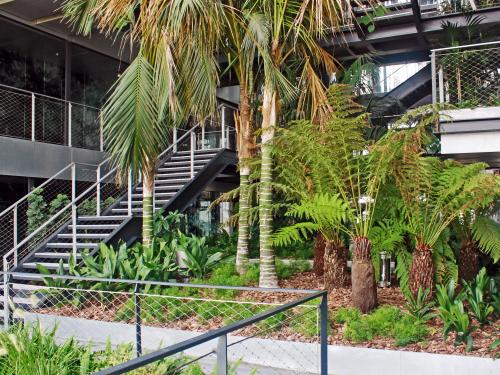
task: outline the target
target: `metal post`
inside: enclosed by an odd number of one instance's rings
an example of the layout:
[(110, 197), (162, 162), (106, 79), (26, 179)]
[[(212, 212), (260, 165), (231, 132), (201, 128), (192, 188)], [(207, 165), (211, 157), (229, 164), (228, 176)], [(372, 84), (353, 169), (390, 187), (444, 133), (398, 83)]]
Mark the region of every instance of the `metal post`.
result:
[(35, 131), (35, 95), (33, 92), (31, 95), (31, 132), (32, 132), (31, 136), (31, 140), (34, 141), (36, 140)]
[(103, 126), (102, 122), (100, 118), (100, 113), (98, 113), (98, 119), (100, 126), (100, 151), (103, 152), (104, 152), (104, 141)]
[(204, 121), (202, 125), (201, 142), (201, 148), (202, 150), (205, 149), (205, 123)]
[[(3, 277), (4, 281), (3, 299), (4, 321), (4, 330), (8, 330), (11, 322), (11, 318), (10, 303), (9, 298), (10, 294), (9, 277), (11, 276), (6, 273), (4, 273)], [(4, 272), (9, 272), (8, 271), (8, 267), (4, 257)]]
[(177, 140), (178, 138), (177, 127), (174, 127), (173, 130), (173, 151), (174, 153), (177, 152)]
[(444, 68), (440, 67), (438, 72), (439, 82), (439, 99), (440, 103), (444, 103), (445, 102), (444, 89), (444, 78), (443, 69)]
[(221, 123), (221, 148), (225, 148), (226, 144), (225, 135), (225, 109), (224, 105), (221, 109), (221, 118), (222, 116)]
[(99, 164), (97, 168), (96, 176), (97, 180), (96, 191), (96, 214), (97, 216), (101, 216), (101, 169), (101, 165)]
[(14, 266), (17, 267), (18, 259), (18, 247), (17, 249), (18, 241), (18, 208), (17, 204), (16, 204), (13, 209), (13, 235), (14, 255)]
[(436, 53), (435, 51), (431, 51), (431, 73), (432, 93), (432, 100), (433, 104), (437, 104), (437, 96), (436, 77)]
[(320, 362), (321, 366), (320, 375), (328, 375), (328, 298), (326, 292), (322, 297), (320, 307)]
[(71, 147), (72, 147), (72, 105), (69, 101), (68, 106), (68, 146)]
[[(132, 216), (132, 174), (132, 170), (130, 167), (128, 177), (128, 183), (127, 200), (128, 216)], [(144, 195), (144, 190), (143, 193)]]
[(195, 135), (194, 131), (191, 131), (190, 153), (190, 174), (192, 179), (194, 176), (194, 158), (195, 140)]
[(217, 375), (227, 375), (228, 373), (227, 349), (227, 335), (223, 335), (219, 337), (217, 345), (217, 353), (216, 351), (217, 359)]
[(137, 283), (134, 292), (135, 315), (135, 321), (136, 343), (136, 356), (139, 357), (142, 355), (142, 337), (141, 320), (141, 316), (140, 295), (137, 294), (139, 289), (139, 287)]
[(76, 260), (77, 250), (76, 242), (77, 232), (76, 223), (77, 225), (77, 218), (76, 195), (76, 166), (73, 162), (71, 169), (72, 191), (72, 251), (74, 260)]

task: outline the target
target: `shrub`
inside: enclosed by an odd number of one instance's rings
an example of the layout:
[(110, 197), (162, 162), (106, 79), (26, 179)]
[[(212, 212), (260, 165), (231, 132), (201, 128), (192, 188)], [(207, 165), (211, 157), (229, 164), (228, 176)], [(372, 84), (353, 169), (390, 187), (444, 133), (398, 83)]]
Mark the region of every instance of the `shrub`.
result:
[(410, 293), (406, 296), (407, 300), (406, 307), (410, 315), (416, 319), (420, 321), (427, 321), (435, 317), (437, 315), (432, 312), (435, 305), (435, 302), (429, 299), (430, 292), (428, 288), (424, 291), (420, 287), (416, 296)]
[(372, 314), (362, 315), (358, 309), (350, 308), (339, 309), (334, 316), (334, 320), (338, 323), (344, 323), (344, 327), (343, 338), (355, 342), (365, 342), (377, 337), (386, 337), (393, 338), (396, 345), (407, 345), (407, 344), (421, 341), (428, 334), (428, 330), (423, 322), (410, 315), (403, 313), (399, 308), (388, 306), (382, 306), (374, 311)]
[(486, 273), (486, 269), (482, 268), (478, 274), (472, 282), (464, 282), (464, 287), (467, 301), (469, 304), (471, 310), (480, 324), (483, 325), (487, 322), (489, 316), (494, 312), (494, 308), (487, 300), (487, 294), (489, 291), (490, 279)]
[(36, 188), (28, 198), (28, 208), (26, 212), (27, 218), (27, 222), (28, 232), (31, 233), (41, 226), (47, 219), (47, 214), (46, 210), (47, 208), (47, 204), (43, 196), (43, 188)]
[(291, 262), (287, 264), (282, 261), (278, 259), (276, 262), (276, 270), (278, 278), (282, 279), (286, 279), (292, 276), (297, 273), (304, 272), (310, 269), (309, 262), (302, 260), (291, 261)]

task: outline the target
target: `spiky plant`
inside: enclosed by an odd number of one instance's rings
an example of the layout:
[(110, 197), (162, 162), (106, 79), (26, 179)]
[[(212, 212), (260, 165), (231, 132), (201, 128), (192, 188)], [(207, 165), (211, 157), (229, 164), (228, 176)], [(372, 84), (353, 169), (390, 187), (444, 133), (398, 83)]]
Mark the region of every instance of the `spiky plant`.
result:
[(440, 237), (453, 220), (463, 212), (473, 208), (491, 203), (500, 188), (499, 178), (483, 172), (487, 165), (483, 163), (465, 165), (449, 160), (443, 161), (438, 158), (424, 155), (431, 138), (430, 127), (435, 124), (439, 117), (439, 108), (426, 106), (409, 112), (398, 121), (392, 129), (377, 146), (375, 151), (376, 157), (385, 161), (395, 180), (405, 205), (404, 211), (409, 229), (414, 236), (416, 243), (410, 268), (409, 287), (414, 296), (420, 289), (433, 291), (436, 268), (433, 259), (433, 253)]

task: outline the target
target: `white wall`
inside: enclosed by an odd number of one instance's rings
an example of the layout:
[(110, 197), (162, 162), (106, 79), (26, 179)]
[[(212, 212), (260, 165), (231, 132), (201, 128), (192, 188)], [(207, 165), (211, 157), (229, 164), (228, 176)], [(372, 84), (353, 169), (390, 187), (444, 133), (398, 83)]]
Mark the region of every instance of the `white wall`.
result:
[(444, 154), (471, 153), (494, 152), (500, 152), (500, 131), (493, 131), (491, 132), (465, 133), (441, 134), (441, 153)]

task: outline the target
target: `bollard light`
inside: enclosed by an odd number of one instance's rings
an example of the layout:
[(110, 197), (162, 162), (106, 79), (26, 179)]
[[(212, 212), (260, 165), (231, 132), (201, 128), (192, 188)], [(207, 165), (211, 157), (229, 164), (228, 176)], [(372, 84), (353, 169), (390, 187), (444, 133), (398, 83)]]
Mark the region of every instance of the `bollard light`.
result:
[(389, 287), (391, 284), (391, 255), (386, 252), (380, 252), (380, 279), (378, 285), (381, 287)]

